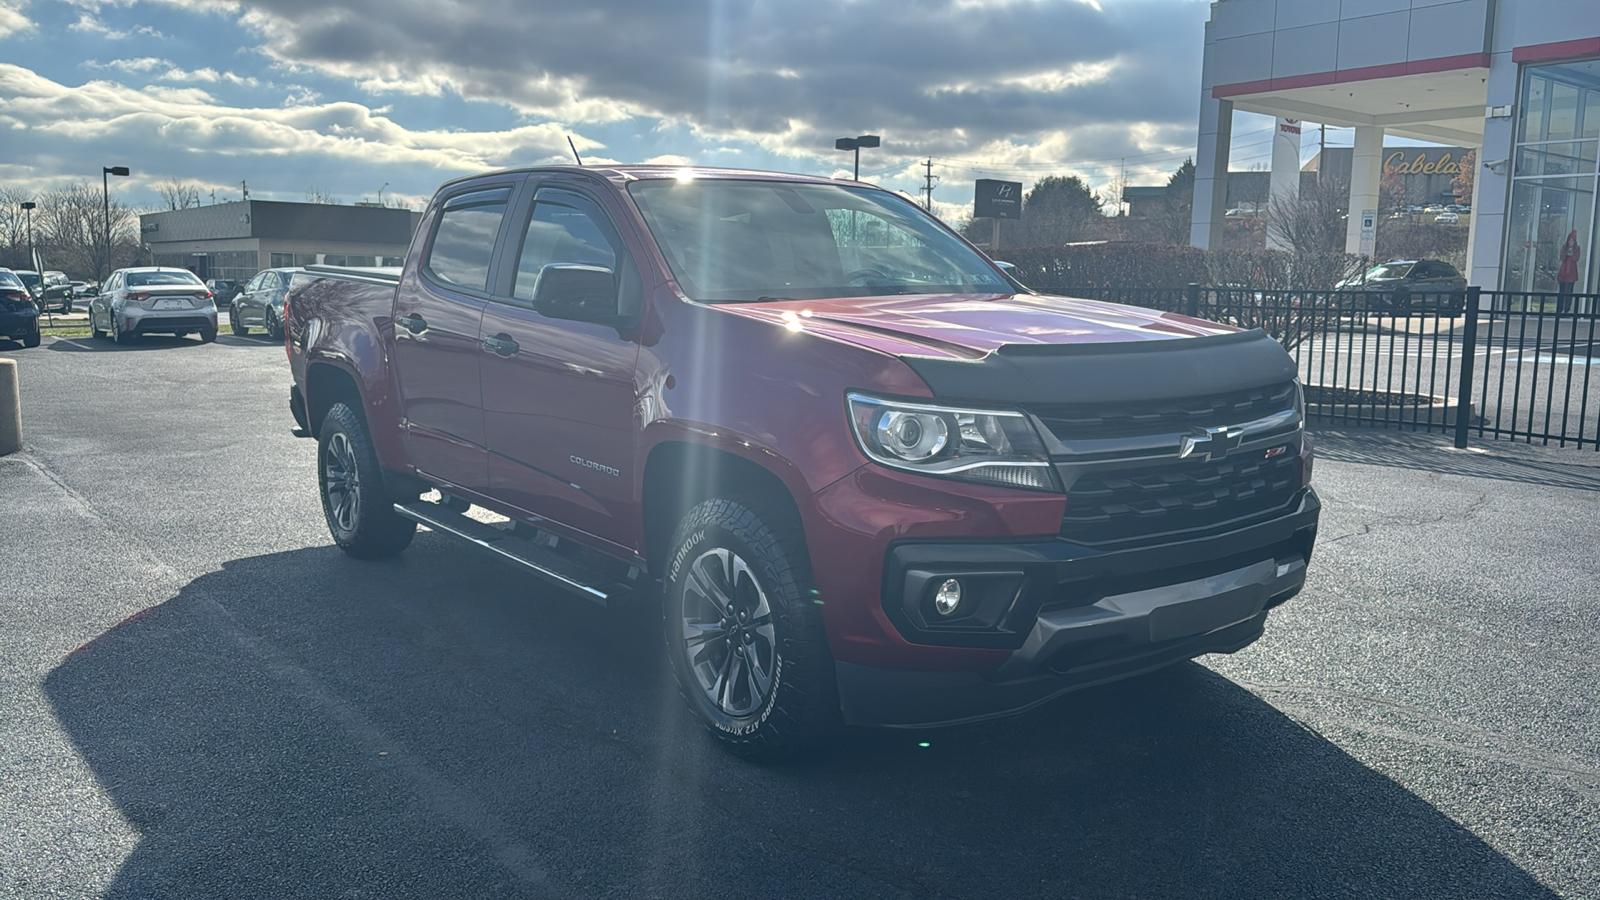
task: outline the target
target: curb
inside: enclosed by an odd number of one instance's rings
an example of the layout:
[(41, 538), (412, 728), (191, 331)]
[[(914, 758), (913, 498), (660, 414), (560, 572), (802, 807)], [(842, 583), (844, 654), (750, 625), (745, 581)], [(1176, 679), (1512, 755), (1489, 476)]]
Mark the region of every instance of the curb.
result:
[(0, 358), (0, 456), (12, 453), (21, 449), (22, 432), (19, 385), (16, 360), (8, 358)]

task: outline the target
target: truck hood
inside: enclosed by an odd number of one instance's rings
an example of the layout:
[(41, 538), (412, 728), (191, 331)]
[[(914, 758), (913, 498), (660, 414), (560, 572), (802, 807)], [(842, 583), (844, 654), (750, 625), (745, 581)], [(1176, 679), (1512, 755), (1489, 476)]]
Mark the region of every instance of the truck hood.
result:
[(885, 297), (852, 298), (718, 305), (720, 311), (768, 322), (796, 331), (807, 331), (897, 356), (913, 356), (969, 360), (981, 358), (1007, 345), (1058, 345), (1165, 341), (1229, 333), (1237, 329), (1180, 315), (1096, 301), (1042, 295), (901, 295)]
[(1296, 365), (1276, 340), (1259, 329), (1247, 331), (1183, 316), (1089, 300), (1037, 295), (918, 295), (718, 306), (729, 314), (770, 322), (794, 332), (810, 333), (896, 356), (924, 381), (935, 397), (1006, 404), (1111, 403), (1146, 402), (1155, 397), (1206, 396), (1285, 382), (1296, 377)]

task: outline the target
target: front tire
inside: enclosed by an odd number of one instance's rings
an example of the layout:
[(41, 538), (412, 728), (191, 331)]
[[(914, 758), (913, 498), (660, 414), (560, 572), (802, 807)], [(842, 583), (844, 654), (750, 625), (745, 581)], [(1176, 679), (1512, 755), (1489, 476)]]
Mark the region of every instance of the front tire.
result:
[(414, 538), (416, 523), (395, 514), (374, 449), (361, 416), (344, 402), (334, 404), (327, 414), (319, 432), (317, 466), (321, 498), (326, 521), (335, 543), (346, 553), (356, 558), (373, 559), (391, 556), (404, 550)]
[(752, 759), (785, 756), (814, 745), (839, 724), (839, 706), (833, 665), (811, 579), (810, 566), (798, 524), (745, 500), (716, 498), (697, 504), (680, 522), (672, 540), (664, 593), (666, 646), (681, 696), (704, 727), (732, 752)]

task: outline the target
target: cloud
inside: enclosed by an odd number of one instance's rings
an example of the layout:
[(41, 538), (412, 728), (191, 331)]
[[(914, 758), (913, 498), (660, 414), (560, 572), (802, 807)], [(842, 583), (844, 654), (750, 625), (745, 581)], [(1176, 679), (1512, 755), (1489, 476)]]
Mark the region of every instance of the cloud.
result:
[(168, 36), (148, 25), (139, 25), (126, 30), (113, 29), (92, 13), (83, 11), (75, 22), (68, 26), (69, 30), (93, 34), (112, 40), (123, 40), (138, 36), (165, 40)]
[(1148, 120), (1194, 126), (1204, 3), (1048, 3), (1031, 0), (949, 0), (941, 3), (829, 0), (748, 3), (731, 0), (594, 0), (581, 4), (511, 0), (348, 0), (335, 4), (296, 0), (256, 0), (241, 6), (196, 0), (160, 0), (172, 6), (237, 9), (240, 21), (263, 37), (262, 52), (290, 71), (314, 71), (379, 95), (450, 96), (505, 103), (534, 119), (593, 125), (639, 119), (681, 124), (703, 142), (754, 142), (773, 152), (805, 158), (828, 159), (835, 133), (879, 132), (905, 151), (963, 155), (993, 140), (1029, 141), (1041, 133)]
[[(361, 104), (345, 102), (318, 102), (274, 108), (228, 107), (200, 87), (156, 84), (137, 88), (102, 79), (71, 87), (18, 66), (0, 63), (0, 129), (26, 132), (8, 163), (27, 173), (25, 179), (48, 187), (51, 180), (72, 180), (74, 172), (94, 172), (109, 159), (134, 166), (136, 175), (154, 182), (168, 176), (220, 187), (247, 177), (259, 186), (252, 194), (298, 199), (306, 184), (410, 183), (418, 194), (447, 177), (525, 162), (565, 161), (568, 154), (564, 127), (546, 123), (490, 132), (409, 129)], [(121, 61), (128, 70), (147, 73), (163, 67), (135, 60)], [(580, 148), (599, 148), (597, 142), (579, 138)]]
[(27, 31), (35, 27), (34, 23), (23, 14), (28, 5), (28, 0), (0, 0), (0, 38)]

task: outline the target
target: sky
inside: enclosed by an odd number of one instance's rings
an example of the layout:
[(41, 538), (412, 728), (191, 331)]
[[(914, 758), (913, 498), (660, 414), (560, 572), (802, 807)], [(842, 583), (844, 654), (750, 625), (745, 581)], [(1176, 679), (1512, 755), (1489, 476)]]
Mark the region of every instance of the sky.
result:
[[(1049, 175), (1079, 175), (1099, 191), (1117, 182), (1160, 185), (1195, 149), (1206, 0), (353, 0), (0, 0), (0, 184), (42, 190), (99, 174), (102, 166), (128, 165), (133, 175), (113, 180), (119, 198), (139, 210), (159, 205), (158, 185), (173, 178), (200, 187), (203, 202), (238, 199), (245, 182), (252, 199), (378, 201), (421, 207), (442, 181), (489, 169), (572, 160), (569, 138), (586, 163), (646, 162), (740, 167), (850, 177), (853, 156), (833, 148), (836, 137), (880, 134), (883, 146), (861, 152), (861, 178), (919, 197), (931, 158), (936, 212), (952, 222), (969, 217), (975, 178), (1031, 182)], [(1241, 113), (1235, 117), (1233, 167), (1248, 168), (1269, 158), (1271, 120)]]

